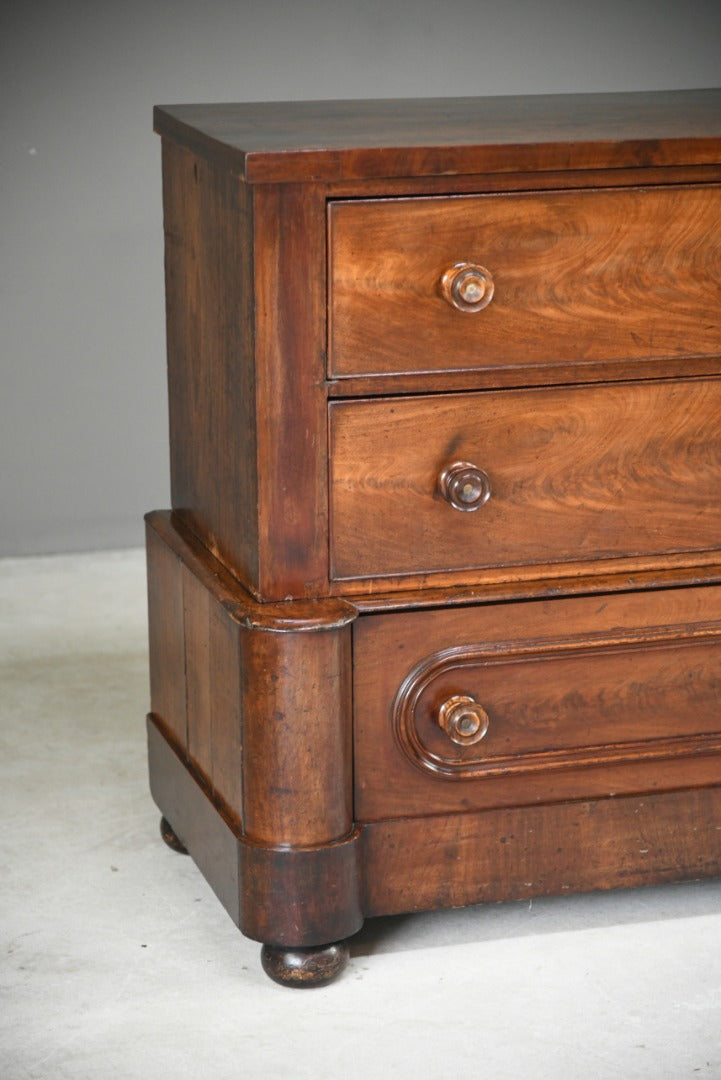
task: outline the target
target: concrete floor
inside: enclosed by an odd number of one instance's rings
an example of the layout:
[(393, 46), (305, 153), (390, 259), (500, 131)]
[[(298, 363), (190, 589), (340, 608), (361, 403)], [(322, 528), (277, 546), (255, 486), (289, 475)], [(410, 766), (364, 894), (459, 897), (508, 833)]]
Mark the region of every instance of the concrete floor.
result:
[(0, 948), (0, 1078), (211, 1080), (386, 1078), (516, 1080), (674, 1080), (721, 1076), (721, 881), (511, 904), (369, 922), (354, 943), (352, 962), (341, 980), (328, 988), (302, 992), (280, 989), (261, 973), (257, 945), (240, 936), (189, 859), (173, 854), (158, 838), (158, 816), (147, 790), (144, 731), (148, 695), (143, 554), (130, 552), (0, 561), (0, 818)]

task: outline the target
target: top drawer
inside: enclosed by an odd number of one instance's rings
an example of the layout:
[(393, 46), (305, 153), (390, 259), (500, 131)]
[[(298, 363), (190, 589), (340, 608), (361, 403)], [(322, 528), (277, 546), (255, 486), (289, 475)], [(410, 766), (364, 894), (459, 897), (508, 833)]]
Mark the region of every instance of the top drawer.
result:
[(666, 187), (331, 202), (329, 212), (329, 372), (332, 377), (482, 370), (597, 364), (715, 356), (721, 353), (721, 187), (674, 186)]

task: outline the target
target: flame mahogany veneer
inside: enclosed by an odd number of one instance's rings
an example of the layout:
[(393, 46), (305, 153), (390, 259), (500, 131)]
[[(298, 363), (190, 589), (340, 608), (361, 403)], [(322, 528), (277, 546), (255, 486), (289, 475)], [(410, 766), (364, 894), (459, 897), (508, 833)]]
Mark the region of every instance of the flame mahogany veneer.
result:
[(150, 781), (168, 843), (189, 852), (242, 932), (263, 943), (262, 964), (273, 979), (290, 986), (322, 985), (343, 970), (346, 942), (367, 916), (717, 875), (721, 864), (721, 90), (681, 92), (512, 98), (178, 106), (155, 109), (155, 129), (162, 135), (172, 508), (147, 517), (151, 677)]

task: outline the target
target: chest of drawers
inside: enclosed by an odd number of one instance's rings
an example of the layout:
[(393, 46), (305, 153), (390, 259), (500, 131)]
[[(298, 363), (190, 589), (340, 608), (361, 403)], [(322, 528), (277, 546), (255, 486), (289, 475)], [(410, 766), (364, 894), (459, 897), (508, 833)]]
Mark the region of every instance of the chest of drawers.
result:
[(147, 518), (151, 668), (150, 779), (168, 842), (189, 851), (241, 931), (261, 942), (267, 973), (288, 985), (318, 985), (339, 973), (348, 954), (344, 941), (372, 915), (717, 875), (721, 862), (721, 90), (645, 94), (165, 107), (155, 110), (163, 157), (172, 509)]

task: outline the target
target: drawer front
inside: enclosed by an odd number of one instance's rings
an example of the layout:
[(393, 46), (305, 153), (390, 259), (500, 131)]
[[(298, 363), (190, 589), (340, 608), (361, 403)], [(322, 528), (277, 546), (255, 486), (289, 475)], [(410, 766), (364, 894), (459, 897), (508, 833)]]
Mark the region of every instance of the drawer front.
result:
[(515, 568), (533, 566), (543, 577), (544, 566), (633, 557), (651, 567), (663, 555), (717, 550), (721, 536), (721, 379), (648, 382), (339, 402), (331, 404), (331, 566), (334, 579), (351, 579), (462, 571), (470, 582), (484, 579), (483, 570), (499, 568), (512, 577)]
[(360, 821), (416, 813), (433, 813), (574, 798), (603, 797), (721, 781), (721, 588), (707, 588), (568, 599), (446, 611), (360, 617), (355, 629), (354, 650), (357, 816)]
[(585, 365), (721, 354), (721, 187), (670, 187), (333, 202), (329, 210), (330, 292), (329, 370), (332, 376), (480, 370), (511, 370), (520, 366)]

